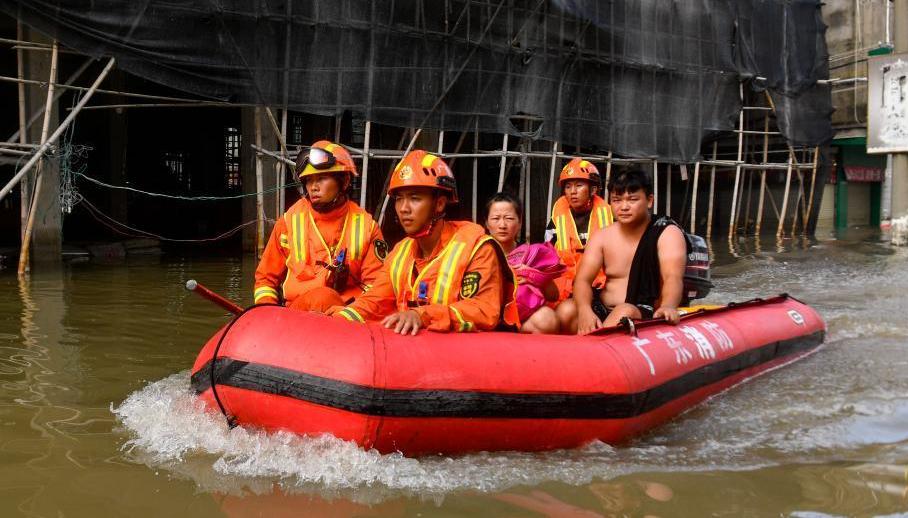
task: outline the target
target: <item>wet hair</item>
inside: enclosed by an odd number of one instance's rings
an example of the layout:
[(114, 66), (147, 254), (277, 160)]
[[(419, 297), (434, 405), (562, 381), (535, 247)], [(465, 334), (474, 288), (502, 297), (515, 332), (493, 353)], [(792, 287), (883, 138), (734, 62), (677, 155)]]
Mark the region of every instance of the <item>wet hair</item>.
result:
[(486, 208), (486, 212), (487, 218), (493, 204), (499, 202), (504, 202), (511, 203), (513, 206), (517, 215), (518, 219), (522, 221), (523, 207), (519, 199), (507, 192), (498, 192), (487, 201)]
[(620, 195), (623, 194), (643, 190), (646, 196), (653, 194), (653, 187), (652, 180), (649, 173), (642, 168), (637, 167), (619, 171), (612, 175), (607, 187), (609, 195), (616, 194)]

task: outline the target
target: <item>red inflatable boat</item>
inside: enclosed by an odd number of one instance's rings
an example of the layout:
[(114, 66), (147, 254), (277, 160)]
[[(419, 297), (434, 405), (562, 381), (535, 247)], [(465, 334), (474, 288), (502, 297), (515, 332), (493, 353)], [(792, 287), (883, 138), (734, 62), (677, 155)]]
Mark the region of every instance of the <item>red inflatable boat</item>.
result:
[(509, 333), (444, 334), (422, 331), (415, 337), (397, 335), (375, 324), (364, 325), (275, 306), (256, 306), (246, 311), (218, 332), (201, 351), (192, 370), (192, 387), (212, 409), (223, 413), (234, 424), (313, 435), (326, 433), (384, 452), (398, 451), (410, 456), (434, 453), (454, 454), (474, 451), (515, 450), (532, 451), (577, 447), (594, 440), (615, 444), (657, 426), (708, 397), (757, 374), (805, 355), (823, 342), (826, 325), (813, 309), (785, 295), (688, 314), (677, 327), (654, 321), (638, 323), (635, 329), (607, 328), (587, 336), (540, 336)]

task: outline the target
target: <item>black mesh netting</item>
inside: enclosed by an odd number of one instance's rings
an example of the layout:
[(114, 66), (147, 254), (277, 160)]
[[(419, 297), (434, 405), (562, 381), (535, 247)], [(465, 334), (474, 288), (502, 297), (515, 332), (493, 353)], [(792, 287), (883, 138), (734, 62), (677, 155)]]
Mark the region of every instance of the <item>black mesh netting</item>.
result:
[(775, 99), (781, 131), (793, 145), (819, 145), (832, 138), (830, 92), (815, 80), (828, 77), (825, 31), (818, 0), (297, 0), (143, 1), (99, 0), (0, 0), (0, 9), (82, 53), (116, 56), (120, 69), (205, 98), (278, 106), (318, 114), (337, 114), (344, 111), (385, 124), (434, 128), (508, 133), (613, 151), (619, 155), (691, 162), (698, 156), (702, 139), (714, 132), (733, 129), (740, 105), (738, 83), (747, 78), (755, 88), (768, 88)]

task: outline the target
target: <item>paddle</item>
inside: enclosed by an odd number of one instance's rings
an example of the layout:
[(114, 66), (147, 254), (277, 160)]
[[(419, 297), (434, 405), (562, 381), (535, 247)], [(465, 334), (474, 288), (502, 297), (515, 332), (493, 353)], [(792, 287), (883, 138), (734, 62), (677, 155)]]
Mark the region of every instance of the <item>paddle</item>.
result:
[(210, 290), (193, 279), (187, 281), (185, 286), (187, 290), (191, 291), (212, 302), (225, 309), (237, 315), (241, 314), (244, 310), (242, 307)]

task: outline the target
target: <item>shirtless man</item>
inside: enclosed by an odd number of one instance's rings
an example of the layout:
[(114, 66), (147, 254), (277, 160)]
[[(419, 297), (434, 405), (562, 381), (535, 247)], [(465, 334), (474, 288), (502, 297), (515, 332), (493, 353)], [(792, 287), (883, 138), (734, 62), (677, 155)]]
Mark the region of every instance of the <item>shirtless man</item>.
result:
[[(653, 207), (652, 184), (648, 173), (640, 169), (632, 169), (613, 175), (608, 187), (610, 205), (616, 222), (590, 236), (577, 272), (573, 288), (573, 298), (565, 301), (556, 309), (564, 331), (585, 334), (602, 327), (615, 326), (624, 316), (632, 319), (661, 318), (675, 325), (679, 320), (678, 306), (683, 295), (683, 277), (686, 264), (686, 242), (682, 230), (665, 217), (654, 222), (649, 210)], [(605, 270), (606, 284), (602, 290), (594, 290), (591, 286), (600, 270)]]

